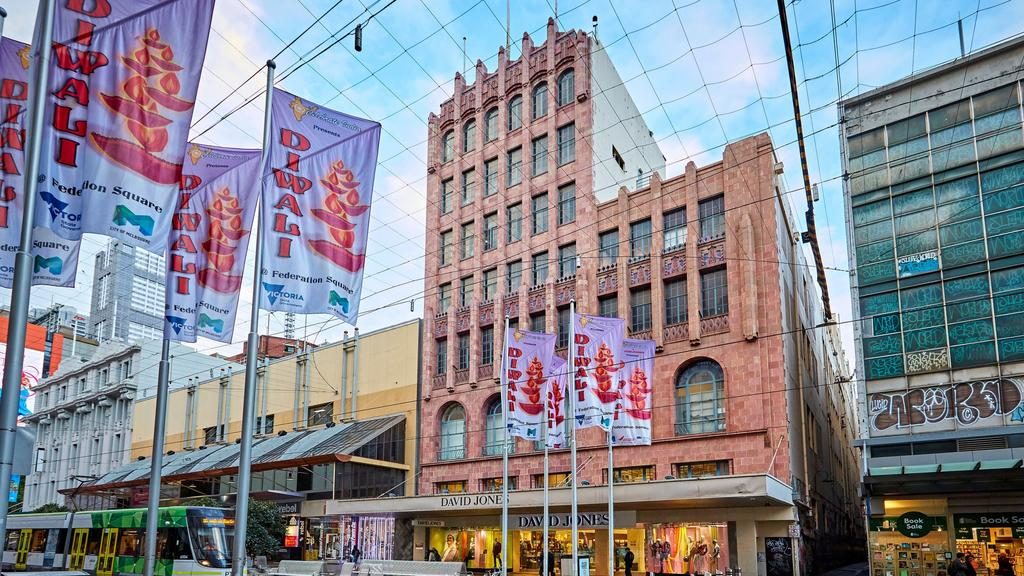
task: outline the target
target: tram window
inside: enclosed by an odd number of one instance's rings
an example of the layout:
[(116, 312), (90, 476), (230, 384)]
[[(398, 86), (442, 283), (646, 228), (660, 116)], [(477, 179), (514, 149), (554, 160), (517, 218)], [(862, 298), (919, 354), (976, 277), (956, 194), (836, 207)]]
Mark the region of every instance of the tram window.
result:
[(158, 557), (165, 560), (184, 559), (191, 559), (191, 553), (189, 549), (187, 535), (184, 529), (178, 528), (172, 528), (170, 529), (159, 529), (157, 539), (157, 553)]
[(62, 554), (64, 550), (68, 530), (64, 529), (59, 529), (53, 531), (57, 533), (56, 547), (54, 548), (57, 552)]
[(29, 549), (29, 552), (44, 552), (48, 533), (49, 531), (45, 529), (34, 529)]
[(17, 543), (20, 535), (20, 531), (16, 529), (7, 531), (6, 539), (5, 550), (10, 550), (12, 551), (17, 550)]
[(93, 528), (89, 530), (86, 554), (94, 556), (98, 555), (102, 536), (102, 529), (98, 528)]
[(143, 531), (136, 529), (126, 529), (121, 532), (118, 552), (118, 556), (128, 556), (135, 557), (144, 556), (143, 549)]

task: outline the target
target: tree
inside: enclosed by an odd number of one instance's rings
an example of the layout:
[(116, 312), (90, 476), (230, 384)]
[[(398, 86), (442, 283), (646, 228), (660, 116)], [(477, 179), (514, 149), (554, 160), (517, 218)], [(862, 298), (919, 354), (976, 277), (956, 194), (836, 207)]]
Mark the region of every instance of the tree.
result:
[(62, 505), (54, 503), (47, 503), (33, 510), (24, 513), (50, 513), (67, 512), (68, 508)]
[(270, 556), (282, 547), (285, 534), (285, 522), (275, 503), (261, 501), (250, 498), (248, 508), (248, 522), (246, 538), (246, 545), (247, 553), (250, 557), (259, 556)]

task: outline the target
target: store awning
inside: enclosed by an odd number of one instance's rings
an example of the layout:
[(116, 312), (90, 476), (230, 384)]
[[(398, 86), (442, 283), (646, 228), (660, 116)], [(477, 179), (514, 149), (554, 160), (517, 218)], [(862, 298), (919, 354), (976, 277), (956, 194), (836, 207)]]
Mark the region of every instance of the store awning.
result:
[[(262, 471), (335, 462), (348, 461), (357, 450), (393, 427), (405, 421), (404, 414), (337, 424), (329, 427), (283, 433), (273, 436), (254, 439), (252, 450), (252, 471)], [(240, 443), (201, 447), (197, 449), (166, 454), (163, 459), (162, 476), (164, 482), (171, 483), (238, 474)], [(147, 458), (133, 462), (86, 483), (73, 491), (78, 495), (148, 484), (151, 460)]]
[(896, 466), (870, 467), (864, 479), (865, 486), (869, 494), (878, 496), (889, 495), (914, 494), (966, 493), (1018, 491), (1024, 489), (1024, 477), (1021, 473), (1021, 469), (1024, 465), (1024, 459), (969, 460), (931, 464)]
[[(770, 475), (737, 475), (729, 476), (667, 480), (615, 485), (615, 503), (635, 510), (676, 508), (704, 508), (750, 506), (793, 506), (792, 488)], [(457, 494), (351, 500), (311, 501), (303, 502), (303, 516), (382, 514), (414, 518), (428, 513), (432, 517), (449, 515), (492, 514), (501, 509), (501, 492), (490, 493)], [(509, 492), (509, 507), (519, 512), (541, 510), (543, 505), (543, 490), (517, 490)], [(581, 509), (607, 507), (608, 487), (600, 485), (578, 486), (578, 502)], [(571, 504), (571, 491), (568, 487), (549, 490), (550, 505), (555, 509), (568, 508)]]

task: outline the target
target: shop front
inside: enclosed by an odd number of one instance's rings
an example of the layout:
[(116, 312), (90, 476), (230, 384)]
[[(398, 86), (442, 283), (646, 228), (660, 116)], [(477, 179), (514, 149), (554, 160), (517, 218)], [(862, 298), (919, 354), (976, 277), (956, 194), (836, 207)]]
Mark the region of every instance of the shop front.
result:
[(953, 523), (955, 527), (956, 544), (958, 551), (972, 554), (978, 561), (978, 576), (995, 573), (1001, 556), (1012, 565), (1016, 574), (1024, 574), (1024, 506), (1011, 512), (989, 513), (969, 513), (953, 514)]
[[(658, 481), (616, 486), (614, 537), (615, 574), (624, 575), (627, 552), (632, 552), (631, 573), (692, 574), (721, 574), (739, 568), (746, 574), (766, 573), (766, 544), (785, 542), (793, 557), (778, 560), (791, 565), (791, 574), (797, 574), (794, 560), (799, 546), (791, 539), (795, 515), (790, 488), (767, 476)], [(368, 500), (337, 500), (305, 503), (302, 516), (345, 523), (344, 518), (387, 518), (391, 521), (378, 524), (376, 535), (394, 540), (378, 549), (389, 550), (397, 560), (434, 560), (463, 562), (471, 572), (484, 572), (499, 568), (503, 550), (510, 574), (540, 574), (543, 552), (542, 490), (509, 492), (509, 528), (507, 542), (502, 539), (500, 493), (425, 496)], [(608, 576), (608, 539), (607, 488), (600, 486), (579, 487), (578, 552), (589, 556), (592, 575)], [(562, 488), (550, 491), (549, 537), (548, 550), (556, 567), (563, 556), (571, 555), (570, 489)]]

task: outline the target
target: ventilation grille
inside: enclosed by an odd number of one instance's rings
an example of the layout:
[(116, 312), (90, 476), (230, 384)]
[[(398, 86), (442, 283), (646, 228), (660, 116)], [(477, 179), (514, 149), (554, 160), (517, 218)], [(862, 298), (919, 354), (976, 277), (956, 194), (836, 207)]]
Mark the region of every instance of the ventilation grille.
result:
[(959, 452), (1006, 449), (1008, 446), (1006, 436), (992, 436), (984, 437), (961, 439), (957, 440), (957, 448)]

